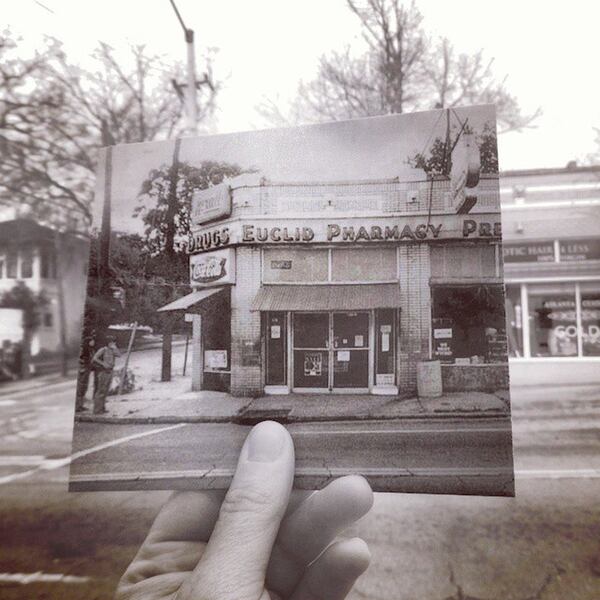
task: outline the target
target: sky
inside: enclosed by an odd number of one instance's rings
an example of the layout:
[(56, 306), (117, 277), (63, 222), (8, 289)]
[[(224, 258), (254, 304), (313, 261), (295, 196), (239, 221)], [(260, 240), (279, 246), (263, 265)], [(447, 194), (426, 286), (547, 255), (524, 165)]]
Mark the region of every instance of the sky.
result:
[[(600, 127), (600, 78), (598, 74), (600, 3), (595, 0), (504, 0), (500, 3), (481, 0), (416, 0), (429, 33), (448, 37), (459, 51), (473, 52), (483, 48), (486, 56), (494, 59), (494, 71), (498, 79), (506, 78), (506, 87), (517, 97), (525, 114), (543, 109), (535, 128), (503, 134), (498, 139), (501, 170), (544, 167), (562, 167), (572, 160), (583, 160), (596, 149), (594, 127)], [(266, 99), (284, 103), (294, 97), (299, 81), (313, 79), (320, 55), (344, 48), (348, 43), (355, 48), (363, 44), (358, 21), (340, 0), (177, 0), (177, 4), (187, 26), (195, 30), (198, 72), (202, 71), (202, 55), (207, 47), (218, 48), (214, 61), (215, 76), (223, 81), (213, 130), (220, 132), (247, 130), (266, 126), (255, 107)], [(185, 60), (185, 47), (182, 31), (168, 0), (2, 0), (3, 22), (24, 38), (24, 51), (37, 48), (44, 33), (62, 40), (72, 61), (77, 57), (84, 66), (98, 40), (106, 42), (125, 56), (128, 44), (145, 44), (150, 51), (167, 54), (167, 58)]]
[[(444, 111), (438, 110), (399, 115), (394, 115), (296, 127), (232, 133), (183, 138), (179, 154), (181, 161), (197, 166), (204, 161), (216, 161), (239, 165), (244, 171), (251, 170), (273, 183), (354, 181), (391, 179), (397, 177), (403, 182), (424, 179), (424, 172), (409, 167), (407, 159), (422, 151), (432, 137), (444, 134)], [(133, 218), (132, 214), (140, 188), (151, 170), (171, 163), (174, 149), (174, 141), (122, 144), (112, 149), (110, 193), (113, 228), (123, 231), (142, 233), (143, 225), (139, 217)], [(468, 121), (475, 132), (481, 131), (485, 123), (493, 122), (494, 108), (491, 104), (456, 110), (456, 117)], [(103, 156), (96, 183), (95, 222), (100, 223), (105, 182)]]

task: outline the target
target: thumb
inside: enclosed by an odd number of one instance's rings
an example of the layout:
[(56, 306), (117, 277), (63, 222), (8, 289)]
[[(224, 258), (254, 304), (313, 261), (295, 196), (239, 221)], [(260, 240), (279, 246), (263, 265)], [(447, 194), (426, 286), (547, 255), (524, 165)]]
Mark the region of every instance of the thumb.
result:
[(283, 426), (270, 420), (259, 424), (252, 429), (243, 446), (233, 480), (221, 507), (219, 517), (201, 560), (187, 582), (181, 589), (179, 598), (200, 598), (204, 600), (257, 599), (263, 594), (266, 570), (281, 521), (286, 511), (294, 475), (294, 449), (291, 437)]

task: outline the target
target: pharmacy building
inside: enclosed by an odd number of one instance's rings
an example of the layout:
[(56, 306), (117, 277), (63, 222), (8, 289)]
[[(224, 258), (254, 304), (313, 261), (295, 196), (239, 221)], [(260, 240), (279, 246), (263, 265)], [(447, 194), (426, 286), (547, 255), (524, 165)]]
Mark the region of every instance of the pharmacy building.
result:
[(271, 182), (258, 173), (241, 175), (209, 189), (194, 193), (189, 248), (191, 292), (159, 310), (178, 312), (192, 327), (192, 389), (224, 390), (239, 396), (300, 393), (326, 394), (341, 393), (415, 395), (418, 362), (440, 360), (444, 391), (507, 389), (508, 381), (498, 174), (478, 174), (469, 189), (445, 177), (433, 178), (416, 169), (412, 178), (366, 181), (302, 182)]

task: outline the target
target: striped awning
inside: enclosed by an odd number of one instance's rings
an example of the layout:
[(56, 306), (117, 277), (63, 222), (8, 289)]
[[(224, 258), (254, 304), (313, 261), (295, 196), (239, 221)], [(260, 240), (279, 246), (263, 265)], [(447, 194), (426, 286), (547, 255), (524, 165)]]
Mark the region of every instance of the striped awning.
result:
[(252, 304), (252, 311), (306, 311), (311, 310), (320, 311), (373, 309), (378, 308), (400, 308), (400, 288), (398, 284), (371, 284), (350, 285), (266, 285), (260, 289)]
[(158, 309), (157, 312), (161, 312), (185, 310), (195, 305), (209, 297), (222, 291), (226, 288), (223, 287), (217, 287), (213, 288), (210, 288), (195, 290), (189, 294), (178, 299)]

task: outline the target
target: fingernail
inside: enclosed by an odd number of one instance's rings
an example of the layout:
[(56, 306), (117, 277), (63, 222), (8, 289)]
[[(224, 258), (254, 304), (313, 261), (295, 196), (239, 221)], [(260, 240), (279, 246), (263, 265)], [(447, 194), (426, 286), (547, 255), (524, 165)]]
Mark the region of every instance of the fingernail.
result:
[(285, 439), (285, 429), (280, 425), (271, 421), (265, 421), (255, 426), (250, 433), (247, 441), (248, 447), (248, 460), (255, 462), (272, 462), (278, 459), (282, 452)]

